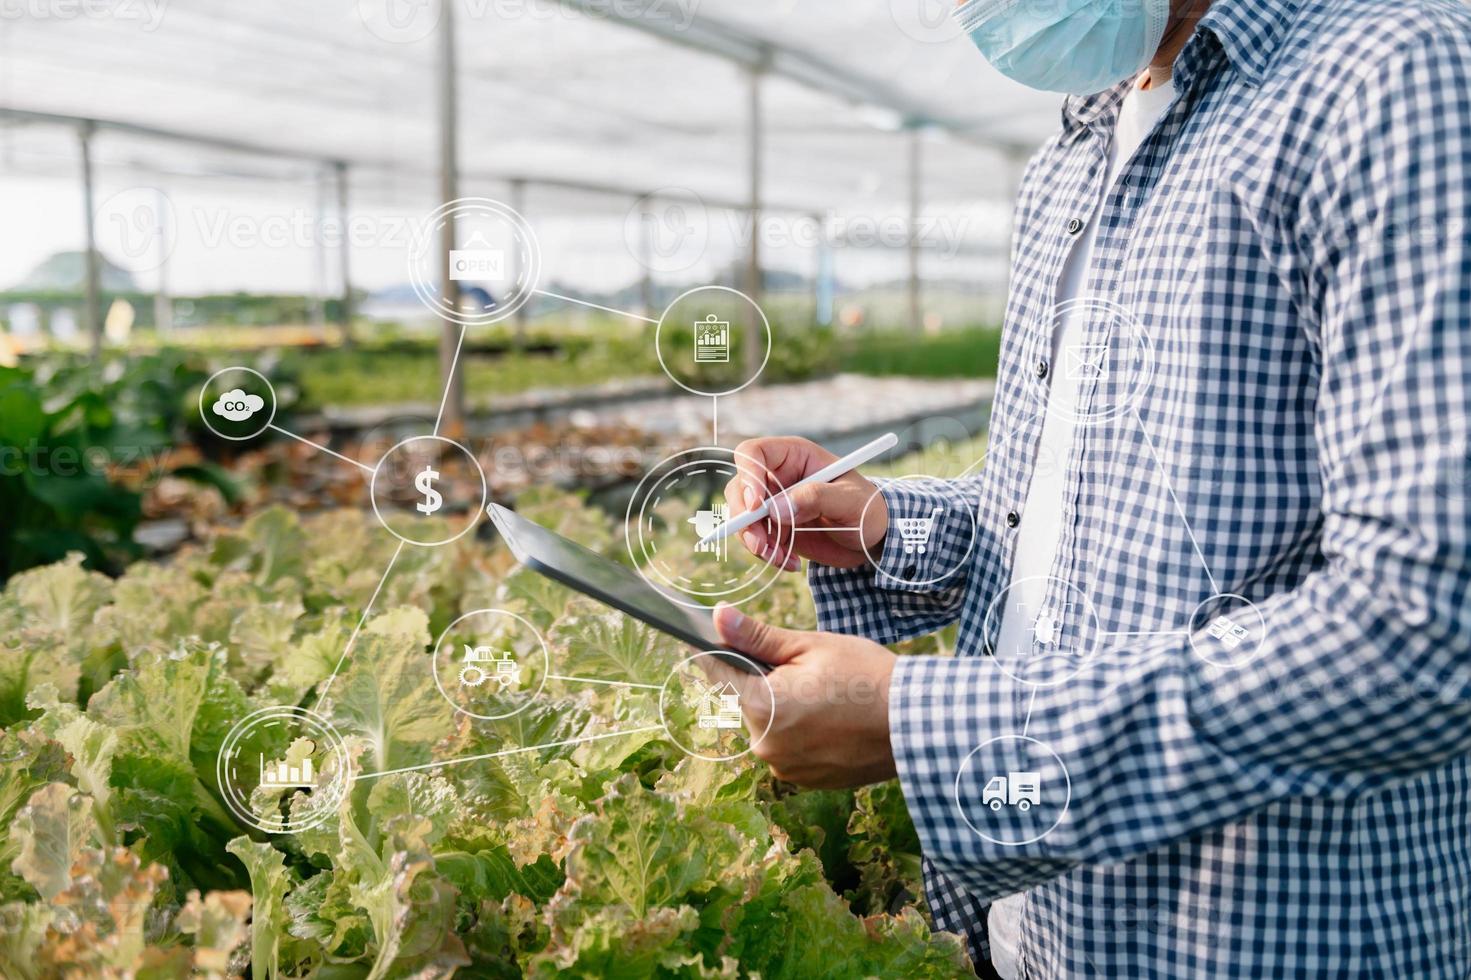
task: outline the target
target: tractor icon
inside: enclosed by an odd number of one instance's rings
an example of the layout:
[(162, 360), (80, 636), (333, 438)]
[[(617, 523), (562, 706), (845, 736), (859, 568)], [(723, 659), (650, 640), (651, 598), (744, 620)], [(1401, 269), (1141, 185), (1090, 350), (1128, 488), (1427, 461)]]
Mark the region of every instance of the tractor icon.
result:
[(488, 646), (473, 647), (467, 644), (464, 648), (465, 655), (459, 675), (460, 684), (464, 687), (477, 688), (494, 678), (502, 691), (521, 682), (521, 668), (510, 651), (502, 651), (498, 653)]

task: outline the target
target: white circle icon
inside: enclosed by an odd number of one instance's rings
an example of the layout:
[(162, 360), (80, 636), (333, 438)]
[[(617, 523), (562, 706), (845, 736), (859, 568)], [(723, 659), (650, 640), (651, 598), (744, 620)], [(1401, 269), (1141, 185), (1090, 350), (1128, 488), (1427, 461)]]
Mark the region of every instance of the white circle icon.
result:
[[(898, 585), (917, 587), (936, 584), (951, 578), (968, 564), (977, 536), (976, 515), (971, 507), (957, 507), (948, 500), (941, 504), (939, 495), (935, 493), (937, 503), (924, 514), (891, 517), (889, 533), (899, 542), (901, 566), (897, 571), (881, 568), (882, 555), (871, 552), (866, 544), (862, 544), (864, 553), (875, 567), (875, 574)], [(912, 474), (890, 481), (887, 485), (919, 491), (941, 489), (946, 482), (924, 475)], [(939, 564), (927, 573), (919, 571), (928, 556), (932, 555), (943, 545), (943, 550), (954, 555), (953, 560)], [(869, 496), (861, 512), (858, 527), (865, 527), (870, 510), (882, 499), (882, 489)], [(951, 527), (950, 534), (958, 536), (954, 541), (941, 540)], [(962, 542), (964, 547), (954, 547)]]
[(1067, 769), (1060, 757), (1041, 741), (1022, 735), (1002, 735), (982, 743), (961, 761), (954, 788), (957, 810), (968, 827), (985, 840), (1003, 846), (1020, 846), (1038, 842), (1060, 824), (1070, 804), (1072, 788)]
[(1241, 595), (1223, 593), (1209, 597), (1197, 606), (1192, 615), (1189, 627), (1189, 641), (1194, 652), (1208, 663), (1221, 668), (1238, 668), (1248, 664), (1264, 651), (1267, 632), (1267, 620), (1257, 605)]
[[(417, 297), (434, 315), (465, 327), (482, 326), (505, 320), (528, 302), (536, 289), (541, 270), (541, 253), (535, 234), (522, 216), (507, 205), (491, 199), (467, 197), (443, 204), (424, 219), (412, 243), (409, 260), (409, 276)], [(458, 303), (448, 303), (441, 288), (447, 277), (457, 285)], [(454, 227), (455, 245), (444, 259), (443, 236), (450, 225)]]
[(480, 720), (495, 720), (515, 715), (530, 706), (543, 689), (550, 671), (550, 653), (541, 633), (526, 618), (500, 609), (485, 609), (461, 615), (444, 630), (436, 641), (432, 663), (434, 681), (440, 693), (459, 712)]
[(198, 404), (201, 421), (210, 432), (223, 439), (234, 441), (246, 441), (257, 437), (271, 427), (276, 413), (277, 401), (275, 390), (267, 377), (250, 367), (236, 366), (222, 369), (211, 375), (200, 389)]
[(676, 602), (701, 610), (717, 600), (737, 605), (762, 593), (776, 580), (783, 562), (793, 553), (794, 532), (768, 524), (777, 552), (771, 564), (753, 557), (735, 535), (710, 542), (709, 537), (735, 515), (728, 511), (724, 495), (726, 485), (740, 474), (738, 459), (753, 473), (765, 473), (770, 495), (784, 491), (774, 475), (753, 458), (723, 447), (699, 447), (671, 456), (645, 475), (636, 488), (628, 506), (625, 539), (630, 559), (642, 577)]
[[(676, 385), (693, 394), (707, 396), (731, 395), (757, 380), (770, 357), (772, 342), (771, 326), (760, 306), (743, 292), (724, 286), (705, 286), (686, 291), (671, 302), (660, 317), (655, 332), (656, 355), (663, 370)], [(749, 355), (752, 344), (759, 355), (759, 364), (754, 364)]]
[(1047, 688), (1069, 681), (1086, 669), (1100, 646), (1101, 627), (1098, 612), (1089, 596), (1071, 583), (1051, 576), (1027, 576), (1010, 583), (993, 597), (986, 610), (981, 634), (989, 639), (991, 656), (997, 667), (1018, 683)]
[[(769, 733), (774, 717), (775, 694), (767, 677), (750, 658), (729, 651), (703, 651), (687, 657), (671, 670), (660, 690), (659, 705), (660, 722), (670, 740), (688, 754), (709, 761), (730, 761), (748, 754)], [(754, 705), (745, 703), (753, 697), (761, 701), (755, 708), (766, 717), (759, 733), (752, 733), (747, 727), (743, 714)]]
[(386, 529), (403, 542), (428, 548), (450, 543), (472, 530), (488, 502), (488, 482), (477, 458), (466, 447), (450, 439), (433, 435), (412, 437), (393, 446), (374, 467), (370, 485), (370, 497), (374, 513)]
[(266, 833), (296, 833), (318, 826), (337, 810), (351, 781), (343, 738), (324, 716), (295, 706), (273, 706), (254, 711), (231, 727), (217, 755), (216, 776), (223, 798), (236, 817), (249, 826)]
[[(1039, 328), (1028, 333), (1025, 363), (1048, 366), (1047, 370), (1031, 370), (1024, 374), (1047, 413), (1080, 425), (1094, 425), (1116, 419), (1131, 411), (1150, 386), (1154, 368), (1154, 346), (1137, 317), (1117, 303), (1094, 297), (1082, 297), (1058, 303), (1044, 315)], [(1062, 378), (1063, 388), (1056, 387), (1053, 378)], [(1054, 360), (1054, 339), (1061, 341)], [(1069, 397), (1057, 397), (1060, 389)]]

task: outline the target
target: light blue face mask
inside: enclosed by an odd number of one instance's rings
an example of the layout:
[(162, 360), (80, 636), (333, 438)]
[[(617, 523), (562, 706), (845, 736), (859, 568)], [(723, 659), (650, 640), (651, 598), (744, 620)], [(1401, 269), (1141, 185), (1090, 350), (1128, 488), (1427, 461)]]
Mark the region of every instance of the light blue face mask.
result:
[(1139, 73), (1146, 67), (1163, 39), (1170, 11), (1170, 0), (969, 0), (956, 11), (956, 17), (986, 59), (1001, 73), (1032, 89), (1082, 95), (1097, 93)]

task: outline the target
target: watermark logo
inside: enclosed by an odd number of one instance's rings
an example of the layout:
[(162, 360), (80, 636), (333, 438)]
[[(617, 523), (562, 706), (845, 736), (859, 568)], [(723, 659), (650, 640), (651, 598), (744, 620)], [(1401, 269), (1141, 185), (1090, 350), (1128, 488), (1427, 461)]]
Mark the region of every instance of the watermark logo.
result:
[(708, 245), (710, 224), (708, 211), (699, 195), (685, 188), (665, 187), (639, 198), (625, 215), (623, 234), (626, 249), (639, 264), (651, 272), (670, 273), (685, 271), (703, 259)]
[(748, 247), (754, 234), (767, 249), (828, 247), (834, 249), (903, 249), (914, 243), (927, 252), (947, 261), (956, 258), (968, 239), (972, 224), (969, 216), (923, 216), (912, 222), (905, 213), (841, 214), (831, 211), (825, 214), (801, 214), (795, 215), (763, 214), (755, 223), (748, 212), (735, 212), (730, 216), (732, 237), (742, 251)]
[(158, 188), (142, 186), (123, 190), (105, 200), (94, 215), (94, 229), (100, 250), (105, 254), (115, 255), (124, 259), (132, 271), (141, 272), (156, 270), (165, 264), (176, 246), (178, 237), (178, 219), (173, 203), (167, 194)]
[(369, 32), (382, 41), (394, 44), (413, 44), (424, 40), (436, 32), (443, 15), (443, 0), (358, 0), (359, 17)]
[(933, 44), (952, 42), (961, 37), (964, 32), (952, 14), (956, 8), (953, 0), (889, 0), (889, 13), (895, 25), (906, 35), (922, 43)]

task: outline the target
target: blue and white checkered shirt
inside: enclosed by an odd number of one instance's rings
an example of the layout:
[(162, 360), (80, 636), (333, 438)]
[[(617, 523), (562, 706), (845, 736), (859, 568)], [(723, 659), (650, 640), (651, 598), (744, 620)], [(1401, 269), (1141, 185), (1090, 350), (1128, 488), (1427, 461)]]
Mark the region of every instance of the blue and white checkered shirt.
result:
[[(1025, 977), (1325, 977), (1465, 978), (1471, 975), (1471, 260), (1471, 13), (1452, 0), (1217, 0), (1176, 63), (1177, 99), (1111, 188), (1104, 186), (1106, 147), (1125, 88), (1066, 102), (1062, 129), (1031, 162), (1019, 200), (1012, 286), (988, 456), (974, 477), (886, 485), (893, 522), (876, 570), (812, 569), (822, 627), (890, 642), (958, 622), (958, 657), (901, 657), (891, 689), (892, 742), (904, 791), (927, 857), (927, 898), (940, 926), (962, 932), (985, 958), (985, 908), (998, 897), (1025, 890), (1018, 966)], [(993, 648), (1047, 403), (1047, 373), (1082, 371), (1078, 424), (1065, 471), (1063, 530), (1032, 654)], [(1050, 364), (1058, 279), (1081, 218), (1100, 222), (1087, 287), (1103, 311), (1068, 364)], [(1039, 801), (1025, 811), (994, 779), (1010, 775)]]

